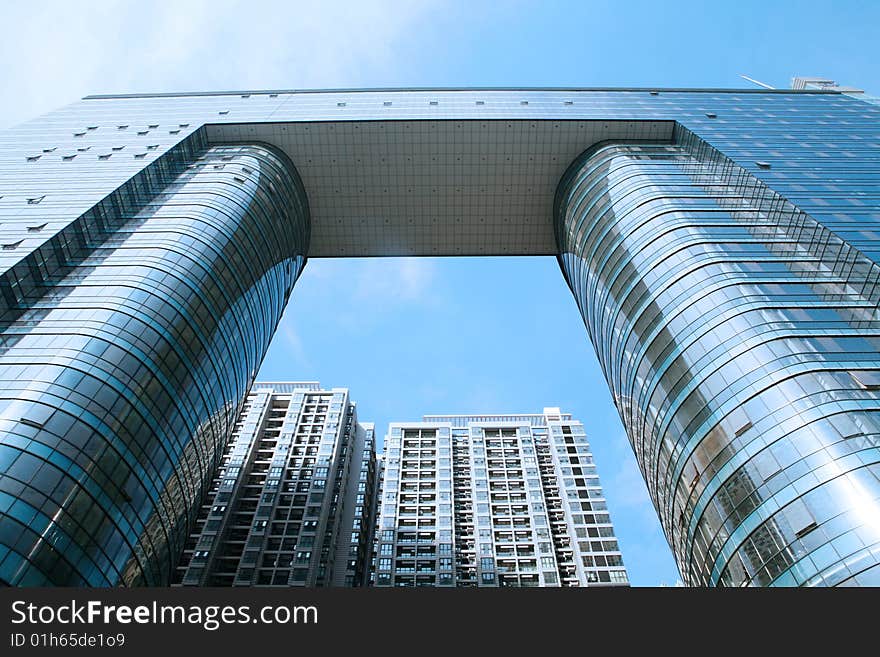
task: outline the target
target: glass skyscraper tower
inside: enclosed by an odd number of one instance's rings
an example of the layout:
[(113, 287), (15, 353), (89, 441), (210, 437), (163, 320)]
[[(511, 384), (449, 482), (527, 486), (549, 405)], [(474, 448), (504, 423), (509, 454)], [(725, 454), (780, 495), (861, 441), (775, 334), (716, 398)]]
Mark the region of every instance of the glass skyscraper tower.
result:
[(685, 583), (693, 585), (844, 585), (880, 583), (880, 290), (880, 107), (834, 91), (607, 89), (283, 91), (92, 97), (0, 134), (0, 581), (11, 584), (167, 584), (288, 297), (308, 257), (419, 255), (556, 255), (577, 302)]

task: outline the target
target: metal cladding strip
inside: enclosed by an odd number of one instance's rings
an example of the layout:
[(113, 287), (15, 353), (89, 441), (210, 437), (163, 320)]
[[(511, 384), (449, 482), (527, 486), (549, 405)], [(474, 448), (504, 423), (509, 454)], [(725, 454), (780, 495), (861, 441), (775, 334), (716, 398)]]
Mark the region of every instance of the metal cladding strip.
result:
[(0, 582), (12, 585), (166, 585), (214, 470), (295, 282), (304, 267), (310, 232), (308, 203), (298, 174), (287, 156), (274, 147), (256, 144), (210, 145), (200, 130), (152, 164), (47, 243), (39, 267), (18, 268), (7, 278), (6, 309), (0, 319), (0, 521), (4, 541), (0, 548)]
[(677, 125), (674, 143), (602, 143), (573, 162), (558, 187), (555, 218), (560, 265), (579, 307), (683, 578), (690, 585), (833, 585), (872, 582), (880, 573), (880, 314), (877, 309), (878, 268), (873, 261), (683, 127)]

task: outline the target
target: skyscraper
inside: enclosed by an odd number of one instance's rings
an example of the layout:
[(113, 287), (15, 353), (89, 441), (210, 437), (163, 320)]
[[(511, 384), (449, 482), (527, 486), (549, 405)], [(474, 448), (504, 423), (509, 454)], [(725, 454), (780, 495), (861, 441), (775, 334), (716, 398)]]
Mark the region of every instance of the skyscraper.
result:
[(186, 586), (362, 586), (368, 584), (375, 509), (377, 478), (373, 424), (358, 422), (356, 408), (345, 389), (322, 390), (318, 383), (255, 383), (236, 424), (177, 570), (176, 582)]
[(533, 587), (625, 585), (628, 580), (583, 425), (557, 408), (545, 408), (542, 415), (426, 416), (421, 423), (392, 423), (384, 443), (384, 471), (376, 537), (375, 585), (379, 586), (495, 586)]
[(282, 91), (90, 97), (0, 135), (0, 581), (12, 584), (166, 584), (189, 533), (282, 310), (307, 257), (398, 255), (556, 255), (578, 304), (685, 583), (695, 585), (880, 584), (880, 339), (877, 312), (880, 248), (880, 107), (834, 91), (626, 89)]

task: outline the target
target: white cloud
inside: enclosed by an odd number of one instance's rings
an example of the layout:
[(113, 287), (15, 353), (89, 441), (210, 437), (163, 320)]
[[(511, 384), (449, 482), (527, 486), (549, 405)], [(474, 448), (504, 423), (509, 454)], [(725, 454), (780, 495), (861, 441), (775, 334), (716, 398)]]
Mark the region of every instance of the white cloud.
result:
[(294, 327), (293, 322), (282, 322), (279, 327), (284, 338), (285, 352), (285, 356), (293, 360), (293, 363), (301, 369), (313, 369), (312, 362), (298, 332)]
[(393, 83), (399, 78), (398, 68), (403, 62), (395, 47), (437, 8), (438, 1), (400, 2), (393, 0), (318, 2), (215, 0), (181, 0), (153, 3), (131, 0), (95, 0), (87, 2), (53, 1), (37, 3), (0, 2), (0, 24), (5, 28), (0, 39), (0, 56), (7, 64), (0, 71), (0, 85), (7, 100), (0, 105), (0, 128), (21, 122), (93, 93), (162, 91), (367, 86)]
[(433, 261), (423, 258), (394, 258), (390, 259), (368, 259), (360, 260), (354, 278), (354, 293), (359, 300), (367, 300), (386, 307), (391, 303), (409, 303), (430, 300), (429, 292), (435, 280), (436, 267)]
[(314, 259), (309, 262), (294, 289), (290, 303), (279, 327), (280, 332), (290, 323), (316, 321), (324, 323), (326, 330), (333, 330), (360, 340), (377, 338), (375, 331), (386, 331), (390, 335), (400, 329), (396, 323), (400, 313), (407, 313), (409, 326), (413, 328), (423, 321), (440, 313), (449, 311), (452, 304), (445, 282), (437, 275), (438, 267), (436, 261), (430, 258), (357, 258), (353, 259)]

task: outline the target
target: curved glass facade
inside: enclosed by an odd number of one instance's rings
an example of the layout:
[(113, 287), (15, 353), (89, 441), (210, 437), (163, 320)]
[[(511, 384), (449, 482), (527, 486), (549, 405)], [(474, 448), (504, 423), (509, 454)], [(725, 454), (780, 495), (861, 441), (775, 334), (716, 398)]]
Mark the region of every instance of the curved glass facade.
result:
[(681, 126), (677, 126), (674, 143), (607, 143), (588, 150), (569, 169), (559, 186), (555, 212), (561, 267), (578, 304), (684, 580), (688, 585), (880, 585), (880, 318), (877, 311), (877, 265)]
[(839, 93), (755, 89), (383, 89), (322, 91), (278, 90), (89, 97), (0, 134), (0, 584), (165, 584), (203, 489), (306, 257), (557, 254), (585, 320), (686, 583), (694, 584), (880, 584), (877, 425), (880, 361), (876, 311), (880, 286), (880, 107)]
[(0, 330), (0, 582), (13, 585), (167, 585), (216, 463), (304, 262), (309, 240), (309, 212), (305, 193), (290, 159), (274, 147), (253, 144), (209, 145), (200, 130), (139, 173), (43, 247), (3, 293), (7, 302)]

